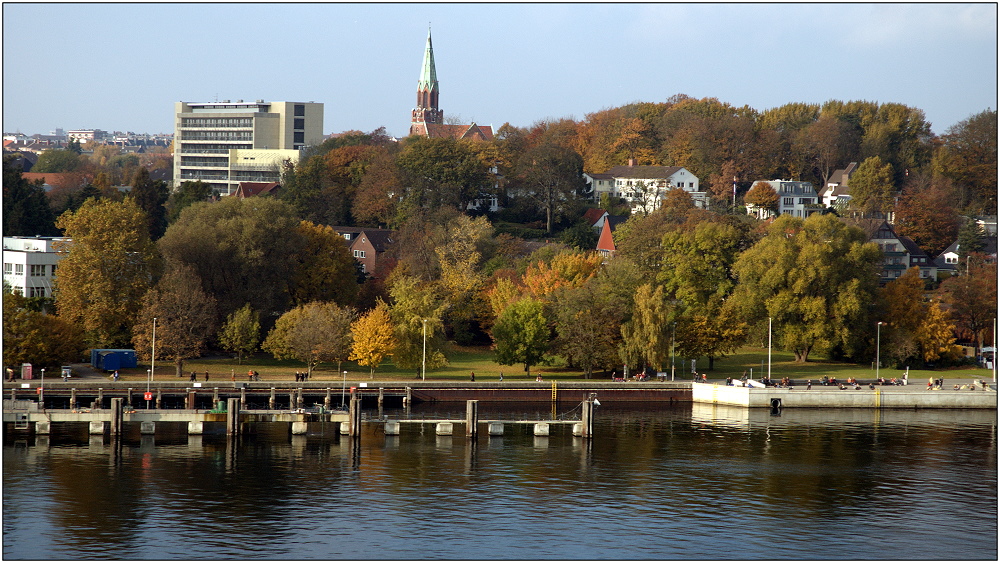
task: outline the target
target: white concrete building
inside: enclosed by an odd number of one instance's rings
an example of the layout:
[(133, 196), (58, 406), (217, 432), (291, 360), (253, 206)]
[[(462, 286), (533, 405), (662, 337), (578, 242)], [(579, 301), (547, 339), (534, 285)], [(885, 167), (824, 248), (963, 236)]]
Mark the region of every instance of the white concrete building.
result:
[(779, 214), (787, 214), (797, 217), (805, 218), (814, 213), (822, 211), (826, 207), (818, 202), (818, 196), (813, 186), (810, 182), (786, 180), (775, 180), (767, 181), (761, 180), (753, 184), (764, 183), (770, 185), (778, 195)]
[(607, 193), (612, 197), (625, 199), (631, 206), (633, 212), (641, 211), (652, 212), (659, 207), (666, 192), (671, 189), (678, 188), (688, 192), (697, 207), (707, 207), (707, 197), (705, 192), (700, 190), (699, 178), (683, 167), (671, 166), (638, 166), (632, 158), (628, 165), (615, 167), (603, 173), (591, 174), (584, 174), (585, 179), (591, 190), (594, 201), (600, 201), (601, 193)]
[(64, 255), (57, 253), (54, 243), (58, 241), (67, 241), (71, 239), (59, 237), (3, 237), (3, 280), (14, 292), (29, 297), (53, 297), (52, 290), (57, 264)]
[(284, 162), (297, 162), (303, 149), (321, 143), (323, 139), (323, 104), (312, 102), (266, 102), (259, 100), (251, 103), (225, 100), (221, 102), (197, 103), (176, 102), (175, 107), (174, 161), (174, 186), (189, 180), (200, 180), (210, 184), (214, 192), (230, 196), (241, 182), (278, 182)]

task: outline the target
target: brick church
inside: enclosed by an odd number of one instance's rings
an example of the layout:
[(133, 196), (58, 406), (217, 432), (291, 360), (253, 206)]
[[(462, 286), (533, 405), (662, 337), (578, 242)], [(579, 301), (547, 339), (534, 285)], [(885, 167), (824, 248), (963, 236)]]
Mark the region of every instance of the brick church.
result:
[(410, 135), (420, 135), (432, 138), (470, 139), (484, 141), (493, 139), (493, 131), (491, 126), (482, 126), (474, 123), (466, 125), (445, 124), (443, 112), (439, 107), (439, 86), (436, 74), (431, 36), (429, 28), (421, 71), (417, 89), (417, 107), (412, 110), (411, 120)]

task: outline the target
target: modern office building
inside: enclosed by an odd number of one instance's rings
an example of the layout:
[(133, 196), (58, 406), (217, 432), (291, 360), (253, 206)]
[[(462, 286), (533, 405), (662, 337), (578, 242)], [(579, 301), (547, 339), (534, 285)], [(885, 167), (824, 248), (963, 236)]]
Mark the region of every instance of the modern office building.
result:
[(189, 180), (200, 180), (210, 184), (215, 194), (230, 195), (235, 192), (240, 182), (278, 182), (284, 162), (297, 162), (303, 149), (321, 143), (323, 139), (324, 104), (312, 102), (247, 102), (226, 100), (221, 102), (197, 103), (179, 102), (175, 104), (174, 167), (174, 186)]
[(67, 238), (55, 237), (3, 237), (3, 281), (15, 292), (27, 297), (53, 297), (52, 287), (56, 272), (57, 263), (66, 254), (59, 254), (53, 244), (58, 241), (71, 241)]

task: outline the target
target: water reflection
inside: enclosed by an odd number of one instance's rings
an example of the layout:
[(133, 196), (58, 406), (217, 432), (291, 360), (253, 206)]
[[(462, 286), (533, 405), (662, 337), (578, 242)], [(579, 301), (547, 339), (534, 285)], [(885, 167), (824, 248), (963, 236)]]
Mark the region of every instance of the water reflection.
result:
[[(366, 425), (358, 440), (312, 427), (307, 435), (290, 435), (287, 426), (260, 424), (253, 433), (232, 440), (223, 436), (149, 435), (119, 440), (83, 434), (4, 440), (4, 556), (8, 558), (301, 559), (714, 559), (738, 556), (749, 559), (996, 558), (996, 412), (960, 411), (782, 410), (781, 416), (726, 406), (696, 405), (692, 408), (646, 410), (598, 408), (593, 440), (572, 436), (570, 425), (552, 425), (549, 437), (534, 436), (532, 425), (507, 423), (504, 435), (467, 439), (460, 424), (452, 437), (436, 435), (433, 424), (402, 424), (400, 436), (386, 436), (379, 425)], [(911, 530), (915, 524), (948, 531), (929, 543)], [(481, 407), (480, 418), (521, 419), (523, 412), (488, 412)], [(461, 417), (462, 414), (412, 409), (415, 417)]]

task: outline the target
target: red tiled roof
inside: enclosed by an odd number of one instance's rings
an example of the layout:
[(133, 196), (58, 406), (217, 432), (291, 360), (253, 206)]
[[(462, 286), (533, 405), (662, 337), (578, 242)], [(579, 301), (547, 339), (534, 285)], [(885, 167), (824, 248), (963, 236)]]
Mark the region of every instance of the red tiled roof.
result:
[(599, 251), (604, 251), (608, 253), (614, 253), (616, 250), (612, 235), (610, 221), (605, 221), (604, 223), (596, 249)]
[(255, 196), (274, 192), (280, 187), (280, 183), (272, 182), (267, 183), (263, 182), (240, 182), (236, 190), (233, 195), (237, 197), (243, 198)]
[(607, 212), (606, 210), (594, 208), (591, 208), (586, 211), (583, 217), (591, 226), (595, 225)]
[(474, 123), (467, 125), (455, 125), (426, 123), (427, 135), (430, 138), (440, 138), (467, 139), (488, 141), (493, 139), (493, 132), (491, 126), (480, 126)]
[(21, 174), (25, 180), (32, 181), (39, 180), (55, 188), (75, 189), (83, 186), (88, 180), (87, 176), (74, 172), (52, 173), (43, 173), (25, 172)]

